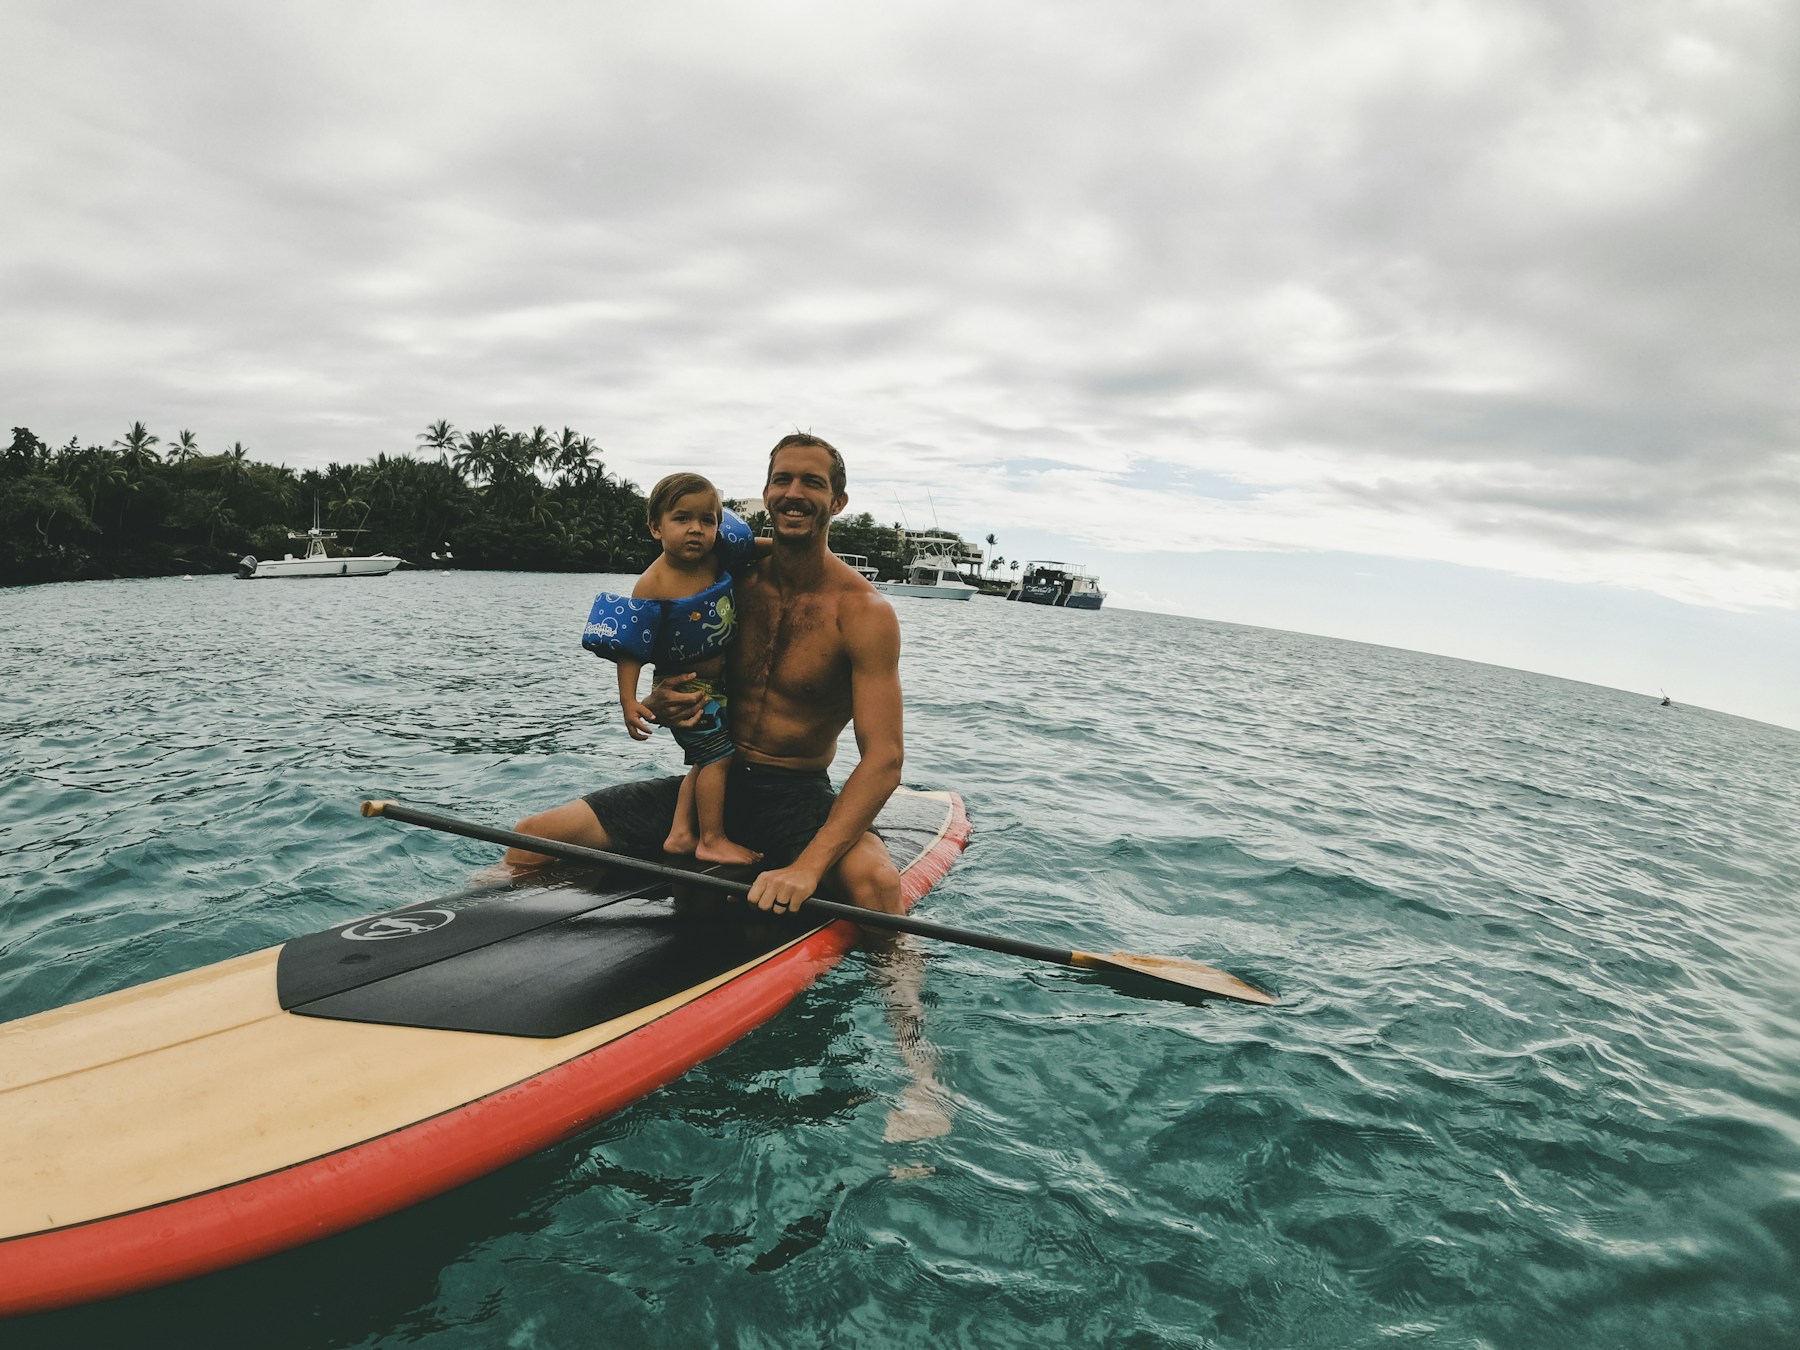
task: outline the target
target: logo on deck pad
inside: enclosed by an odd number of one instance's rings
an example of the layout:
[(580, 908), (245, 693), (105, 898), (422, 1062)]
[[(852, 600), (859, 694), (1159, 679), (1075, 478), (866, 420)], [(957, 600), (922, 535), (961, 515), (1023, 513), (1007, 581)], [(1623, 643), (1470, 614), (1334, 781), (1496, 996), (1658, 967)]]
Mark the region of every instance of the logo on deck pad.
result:
[(367, 919), (353, 924), (341, 931), (339, 935), (346, 939), (360, 941), (371, 941), (413, 937), (442, 928), (454, 920), (454, 912), (442, 909), (427, 909)]

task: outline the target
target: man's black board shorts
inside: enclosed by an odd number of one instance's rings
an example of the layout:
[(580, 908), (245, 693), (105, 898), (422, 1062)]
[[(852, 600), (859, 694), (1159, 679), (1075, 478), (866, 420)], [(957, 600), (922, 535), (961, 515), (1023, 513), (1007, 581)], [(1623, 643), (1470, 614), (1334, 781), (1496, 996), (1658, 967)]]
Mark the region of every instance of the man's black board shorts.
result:
[[(749, 763), (739, 758), (728, 771), (725, 817), (725, 832), (732, 841), (762, 853), (764, 868), (786, 867), (796, 859), (826, 821), (836, 796), (825, 770), (803, 771)], [(598, 790), (584, 797), (616, 850), (656, 855), (671, 829), (682, 778), (675, 776), (623, 784)]]

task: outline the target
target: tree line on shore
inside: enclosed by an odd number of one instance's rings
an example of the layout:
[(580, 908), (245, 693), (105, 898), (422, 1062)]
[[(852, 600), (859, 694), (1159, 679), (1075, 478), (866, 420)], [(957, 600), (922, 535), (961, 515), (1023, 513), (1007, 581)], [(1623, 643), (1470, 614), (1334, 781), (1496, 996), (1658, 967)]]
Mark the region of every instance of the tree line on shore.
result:
[[(645, 495), (635, 484), (606, 471), (598, 445), (575, 429), (514, 431), (502, 425), (464, 432), (439, 419), (417, 436), (418, 451), (378, 454), (369, 462), (298, 471), (257, 461), (240, 441), (223, 452), (205, 453), (190, 430), (165, 443), (138, 421), (110, 445), (47, 444), (26, 427), (13, 427), (11, 444), (0, 455), (0, 584), (234, 571), (239, 556), (279, 557), (295, 548), (288, 531), (310, 524), (316, 503), (322, 527), (340, 532), (338, 553), (386, 552), (420, 565), (517, 570), (638, 572), (657, 555), (644, 523)], [(902, 533), (865, 512), (833, 523), (833, 549), (866, 556), (885, 577), (904, 571)]]

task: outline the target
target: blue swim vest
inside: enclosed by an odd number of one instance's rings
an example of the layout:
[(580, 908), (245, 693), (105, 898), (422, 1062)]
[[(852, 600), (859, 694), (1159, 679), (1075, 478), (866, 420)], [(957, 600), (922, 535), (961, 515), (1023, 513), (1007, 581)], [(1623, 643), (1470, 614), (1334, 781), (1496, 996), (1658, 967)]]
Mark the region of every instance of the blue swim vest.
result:
[(680, 665), (720, 654), (734, 638), (737, 626), (732, 573), (743, 570), (753, 555), (753, 532), (741, 518), (727, 508), (722, 514), (717, 547), (727, 569), (716, 583), (695, 595), (674, 600), (641, 599), (609, 593), (598, 594), (583, 632), (582, 646), (598, 655), (615, 661), (623, 659), (661, 666)]

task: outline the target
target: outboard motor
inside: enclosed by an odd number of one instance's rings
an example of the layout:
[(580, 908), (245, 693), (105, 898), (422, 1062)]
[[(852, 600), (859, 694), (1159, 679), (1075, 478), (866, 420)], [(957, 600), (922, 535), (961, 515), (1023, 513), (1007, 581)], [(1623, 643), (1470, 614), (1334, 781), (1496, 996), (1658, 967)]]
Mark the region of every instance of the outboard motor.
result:
[(252, 555), (246, 555), (240, 559), (238, 566), (240, 579), (249, 579), (253, 577), (259, 561)]

